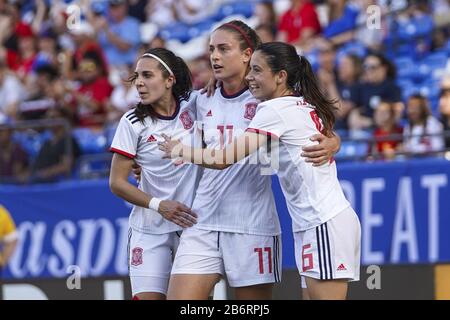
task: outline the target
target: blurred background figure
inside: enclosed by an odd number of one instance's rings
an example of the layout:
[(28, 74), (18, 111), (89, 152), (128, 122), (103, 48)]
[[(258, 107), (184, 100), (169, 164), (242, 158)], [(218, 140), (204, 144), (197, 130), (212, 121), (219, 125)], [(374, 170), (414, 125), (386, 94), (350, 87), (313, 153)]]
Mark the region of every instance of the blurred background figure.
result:
[(50, 127), (51, 134), (51, 138), (44, 143), (39, 151), (32, 168), (31, 177), (31, 182), (53, 182), (71, 176), (73, 170), (77, 159), (81, 153), (79, 145), (72, 135), (71, 127), (70, 123), (71, 117), (70, 113), (66, 109), (60, 108), (52, 108), (47, 111), (46, 118), (50, 120), (66, 121)]
[(113, 88), (105, 74), (107, 72), (102, 69), (101, 58), (94, 52), (89, 52), (84, 55), (78, 66), (78, 71), (80, 83), (80, 87), (71, 89), (71, 94), (73, 98), (72, 107), (74, 108), (78, 126), (100, 128), (105, 123), (107, 116), (107, 108), (106, 104), (113, 90)]
[(277, 41), (286, 42), (298, 47), (305, 49), (305, 48), (313, 38), (321, 32), (321, 27), (314, 4), (308, 0), (291, 0), (291, 5), (288, 11), (287, 11), (281, 16), (278, 27)]
[(443, 151), (444, 147), (444, 141), (442, 135), (443, 128), (441, 123), (434, 117), (432, 115), (428, 105), (428, 101), (422, 96), (417, 94), (410, 97), (407, 102), (407, 106), (406, 110), (407, 114), (407, 123), (404, 130), (404, 151), (409, 153), (426, 155), (427, 153), (434, 152)]
[(135, 18), (128, 15), (128, 6), (126, 0), (108, 0), (108, 9), (106, 17), (98, 15), (92, 16), (89, 22), (93, 25), (94, 29), (97, 34), (98, 41), (105, 53), (108, 64), (113, 68), (120, 68), (124, 65), (132, 65), (137, 54), (140, 41), (140, 28), (139, 21)]
[(446, 76), (448, 77), (444, 78), (441, 84), (441, 88), (439, 104), (440, 119), (443, 126), (443, 129), (446, 135), (445, 138), (445, 145), (446, 149), (450, 149), (450, 77)]
[(26, 181), (29, 174), (29, 167), (30, 163), (28, 155), (19, 143), (15, 142), (13, 138), (13, 128), (11, 124), (5, 123), (0, 125), (0, 144), (1, 148), (0, 157), (0, 183), (22, 183)]
[(257, 25), (255, 30), (263, 43), (270, 42), (274, 41), (277, 31), (277, 19), (273, 4), (273, 2), (269, 0), (262, 0), (257, 2), (254, 9), (254, 15), (257, 20)]
[(365, 57), (363, 65), (363, 73), (362, 80), (355, 95), (352, 98), (355, 107), (352, 111), (349, 117), (349, 127), (353, 130), (361, 130), (370, 129), (374, 127), (373, 115), (374, 111), (381, 101), (395, 102), (396, 119), (400, 119), (403, 111), (403, 107), (400, 89), (395, 82), (396, 74), (395, 68), (389, 60), (384, 55), (377, 53), (372, 53)]
[(393, 103), (389, 102), (381, 101), (374, 114), (375, 127), (374, 134), (375, 142), (372, 146), (371, 151), (372, 156), (374, 156), (378, 159), (394, 159), (397, 151), (400, 151), (400, 147), (402, 140), (403, 128), (398, 123), (395, 116), (395, 107)]
[(18, 105), (23, 99), (26, 94), (25, 88), (20, 81), (10, 69), (4, 60), (0, 59), (0, 116), (9, 117), (14, 119), (17, 115)]
[(18, 240), (18, 233), (14, 222), (10, 214), (6, 208), (0, 205), (0, 279), (1, 277), (2, 271), (8, 263), (16, 248)]

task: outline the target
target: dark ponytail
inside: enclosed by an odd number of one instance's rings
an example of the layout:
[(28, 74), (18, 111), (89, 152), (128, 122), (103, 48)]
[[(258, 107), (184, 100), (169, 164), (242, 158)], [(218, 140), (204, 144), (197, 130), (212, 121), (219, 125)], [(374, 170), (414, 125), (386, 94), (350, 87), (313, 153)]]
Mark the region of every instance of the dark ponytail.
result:
[(314, 106), (317, 114), (323, 122), (324, 129), (322, 133), (328, 136), (333, 135), (332, 129), (335, 121), (334, 111), (337, 109), (334, 105), (336, 101), (327, 99), (319, 89), (318, 82), (315, 76), (310, 63), (304, 56), (299, 56), (294, 46), (281, 42), (270, 42), (260, 45), (257, 49), (266, 57), (266, 61), (273, 73), (277, 73), (284, 69), (288, 73), (287, 82), (287, 86), (296, 93), (304, 97), (305, 101)]
[[(171, 51), (164, 48), (154, 48), (146, 51), (144, 54), (152, 54), (164, 61), (174, 74), (175, 82), (172, 88), (172, 93), (179, 104), (183, 100), (188, 100), (192, 89), (192, 78), (190, 70), (182, 58), (178, 57)], [(136, 105), (135, 114), (143, 124), (145, 117), (150, 116), (152, 120), (156, 119), (157, 115), (151, 105), (145, 105), (140, 102)], [(162, 72), (164, 77), (167, 78), (170, 76), (169, 72), (160, 62), (159, 67)], [(136, 76), (132, 75), (127, 81), (134, 83)], [(151, 59), (151, 57), (143, 56), (140, 58), (147, 58)]]
[(294, 88), (296, 92), (303, 96), (306, 101), (315, 107), (316, 112), (323, 123), (324, 128), (322, 134), (329, 136), (334, 134), (332, 129), (335, 122), (335, 112), (337, 109), (335, 106), (336, 100), (331, 100), (326, 98), (319, 88), (317, 79), (310, 63), (304, 56), (300, 56), (300, 67), (297, 73)]

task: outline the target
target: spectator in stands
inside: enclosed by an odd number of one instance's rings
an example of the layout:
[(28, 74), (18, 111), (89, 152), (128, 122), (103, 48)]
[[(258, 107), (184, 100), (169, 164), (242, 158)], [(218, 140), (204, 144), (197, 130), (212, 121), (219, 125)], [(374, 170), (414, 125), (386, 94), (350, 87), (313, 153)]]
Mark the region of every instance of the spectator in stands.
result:
[(6, 208), (0, 205), (0, 274), (2, 273), (2, 269), (7, 265), (16, 248), (18, 240), (18, 235), (15, 224), (10, 214)]
[(59, 124), (51, 127), (52, 137), (47, 141), (42, 146), (33, 165), (31, 180), (33, 182), (51, 182), (56, 181), (60, 178), (70, 176), (75, 164), (76, 160), (80, 154), (80, 148), (77, 142), (72, 135), (70, 127), (70, 115), (66, 109), (62, 108), (52, 108), (47, 111), (47, 119), (61, 121), (66, 119), (67, 127), (63, 124)]
[(70, 79), (74, 79), (78, 78), (77, 67), (86, 54), (93, 53), (99, 57), (100, 57), (100, 65), (105, 77), (108, 75), (108, 66), (104, 52), (102, 48), (99, 44), (94, 37), (94, 29), (91, 24), (85, 21), (82, 21), (70, 30), (70, 34), (74, 43), (75, 47), (74, 51), (69, 53), (69, 57), (65, 62), (65, 71), (64, 76)]
[(33, 71), (40, 65), (45, 64), (49, 64), (57, 67), (59, 66), (58, 57), (59, 50), (58, 49), (57, 35), (51, 27), (46, 27), (39, 32), (38, 43), (38, 51), (35, 62), (33, 66)]
[(34, 34), (30, 26), (24, 24), (19, 26), (16, 30), (16, 34), (18, 38), (18, 52), (17, 58), (12, 68), (16, 73), (21, 80), (25, 83), (26, 77), (31, 71), (37, 55), (37, 50), (36, 39)]
[(0, 116), (14, 118), (17, 116), (17, 111), (20, 101), (24, 98), (25, 94), (25, 89), (19, 80), (14, 73), (10, 72), (6, 62), (0, 59)]
[(201, 56), (188, 64), (191, 71), (192, 75), (193, 88), (196, 90), (204, 88), (208, 84), (209, 80), (214, 77), (211, 67), (210, 61), (208, 57)]
[(173, 0), (149, 0), (146, 8), (147, 16), (148, 16), (147, 21), (154, 23), (160, 27), (160, 28), (164, 28), (165, 26), (170, 24), (176, 22), (174, 14), (173, 5)]
[(338, 65), (338, 69), (337, 90), (339, 94), (338, 98), (339, 100), (335, 126), (336, 129), (348, 129), (348, 117), (354, 106), (352, 99), (356, 94), (359, 86), (358, 83), (362, 73), (362, 61), (357, 55), (349, 54), (341, 58)]
[(278, 33), (277, 37), (279, 41), (286, 42), (299, 47), (304, 47), (313, 37), (321, 32), (321, 27), (314, 4), (308, 0), (291, 0), (291, 8), (281, 16), (278, 27)]
[(266, 24), (261, 24), (263, 25), (258, 25), (255, 29), (255, 30), (257, 34), (260, 38), (262, 43), (273, 42), (274, 40), (274, 34), (271, 27), (270, 26)]
[(441, 90), (439, 104), (439, 110), (441, 117), (441, 122), (443, 126), (444, 131), (446, 135), (445, 138), (445, 145), (446, 149), (450, 149), (450, 76), (443, 79), (441, 86)]
[(74, 99), (74, 105), (78, 121), (78, 125), (83, 126), (100, 126), (104, 124), (107, 112), (105, 103), (106, 103), (111, 94), (113, 89), (108, 80), (103, 74), (101, 67), (100, 57), (96, 54), (92, 52), (85, 55), (78, 66), (78, 71), (80, 75), (81, 85), (78, 89), (71, 92)]
[(415, 154), (425, 154), (429, 152), (433, 152), (442, 151), (444, 148), (444, 141), (442, 135), (443, 128), (441, 123), (437, 119), (432, 116), (429, 108), (427, 99), (420, 95), (416, 94), (411, 96), (408, 100), (407, 105), (407, 118), (408, 122), (404, 130), (404, 151)]
[(396, 119), (400, 119), (403, 109), (400, 89), (395, 82), (396, 72), (395, 68), (390, 61), (381, 54), (377, 53), (371, 53), (364, 59), (362, 80), (355, 95), (351, 97), (355, 107), (351, 112), (349, 116), (349, 128), (355, 130), (361, 130), (373, 128), (373, 115), (374, 111), (381, 101), (395, 102)]
[[(267, 0), (261, 0), (255, 4), (254, 15), (258, 20), (257, 23), (258, 26), (264, 26), (269, 29), (273, 39), (276, 35), (277, 29), (277, 22), (276, 15), (273, 4), (273, 1)], [(270, 41), (262, 41), (265, 42), (272, 42)]]
[(43, 64), (45, 65), (38, 66), (35, 72), (36, 73), (36, 77), (32, 84), (33, 92), (29, 92), (29, 98), (19, 104), (18, 110), (19, 116), (21, 120), (35, 120), (43, 118), (48, 109), (55, 107), (56, 103), (52, 96), (52, 88), (54, 83), (58, 78), (58, 70), (53, 66), (49, 64)]
[(359, 13), (359, 8), (345, 0), (327, 0), (329, 9), (328, 14), (328, 25), (324, 29), (323, 36), (331, 40), (335, 44), (341, 44), (350, 41), (353, 37), (354, 29), (356, 26), (356, 20)]
[[(372, 146), (371, 155), (385, 159), (393, 159), (397, 150), (401, 144), (403, 129), (397, 122), (395, 116), (395, 107), (393, 103), (382, 101), (376, 109), (374, 115), (374, 119), (376, 127), (374, 133), (375, 142)], [(397, 135), (398, 137), (392, 136)]]
[(90, 22), (98, 34), (98, 41), (105, 52), (108, 63), (111, 67), (119, 68), (124, 65), (132, 65), (134, 62), (137, 54), (140, 41), (140, 28), (139, 21), (132, 17), (128, 16), (128, 6), (126, 0), (109, 0), (108, 18), (97, 16)]
[(353, 104), (351, 100), (352, 96), (356, 96), (357, 84), (360, 75), (361, 63), (357, 56), (344, 56), (341, 60), (338, 67), (336, 65), (336, 54), (334, 46), (331, 41), (321, 38), (316, 42), (316, 46), (319, 52), (319, 69), (317, 72), (317, 77), (322, 91), (328, 99), (335, 101), (336, 111), (336, 116), (335, 129), (348, 129), (347, 120), (349, 112), (353, 109)]
[(0, 157), (0, 183), (22, 183), (27, 179), (29, 171), (29, 159), (27, 154), (20, 145), (13, 140), (13, 128), (11, 124), (6, 122), (0, 125), (0, 144), (1, 148)]

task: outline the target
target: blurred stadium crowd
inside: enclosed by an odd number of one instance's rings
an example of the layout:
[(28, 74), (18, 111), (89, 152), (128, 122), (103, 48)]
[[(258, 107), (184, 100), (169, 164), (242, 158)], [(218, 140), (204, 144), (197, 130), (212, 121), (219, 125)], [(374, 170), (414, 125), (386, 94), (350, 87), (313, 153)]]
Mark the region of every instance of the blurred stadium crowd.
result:
[(208, 35), (219, 24), (232, 19), (241, 19), (256, 29), (263, 41), (285, 41), (295, 45), (312, 62), (323, 91), (331, 98), (336, 99), (337, 113), (336, 130), (342, 138), (342, 147), (336, 158), (343, 160), (391, 161), (420, 156), (449, 156), (450, 144), (450, 40), (450, 1), (389, 0), (262, 0), (258, 1), (206, 0), (0, 0), (0, 183), (49, 182), (70, 177), (82, 178), (102, 176), (108, 174), (110, 157), (107, 152), (118, 121), (123, 114), (138, 101), (137, 90), (126, 80), (133, 71), (135, 59), (150, 47), (167, 47), (186, 60), (192, 72), (195, 89), (202, 88), (212, 76), (208, 55)]

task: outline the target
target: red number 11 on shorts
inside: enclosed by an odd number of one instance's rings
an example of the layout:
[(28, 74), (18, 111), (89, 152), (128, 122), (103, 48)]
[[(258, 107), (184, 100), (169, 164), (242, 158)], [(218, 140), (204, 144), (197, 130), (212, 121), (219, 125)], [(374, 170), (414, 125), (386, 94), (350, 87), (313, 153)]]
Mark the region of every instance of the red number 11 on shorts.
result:
[(266, 252), (267, 252), (268, 263), (269, 269), (269, 273), (272, 273), (272, 248), (270, 247), (265, 247), (263, 248), (255, 248), (254, 251), (258, 253), (259, 263), (259, 270), (260, 274), (263, 274), (264, 272), (263, 251)]

